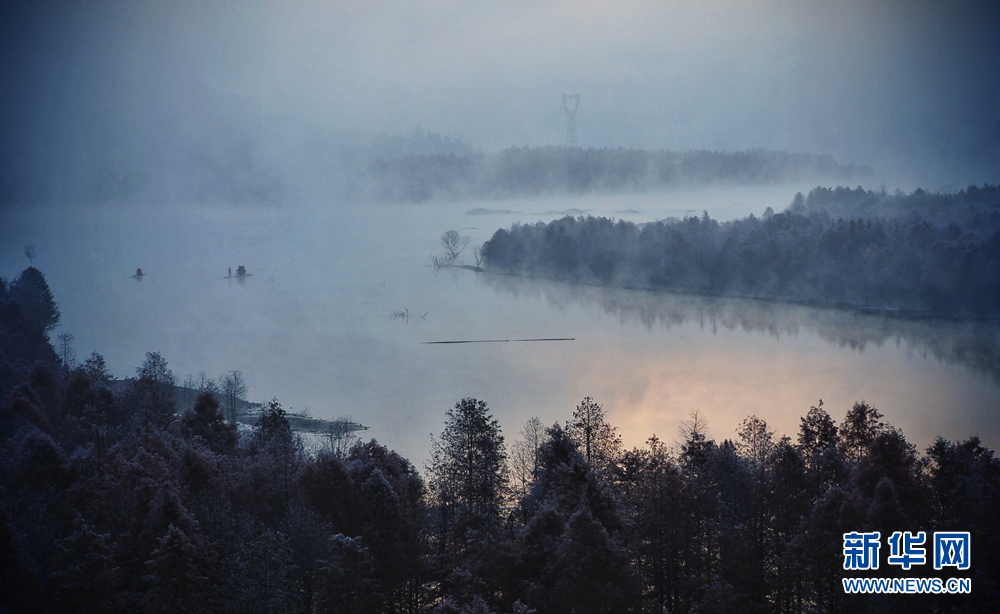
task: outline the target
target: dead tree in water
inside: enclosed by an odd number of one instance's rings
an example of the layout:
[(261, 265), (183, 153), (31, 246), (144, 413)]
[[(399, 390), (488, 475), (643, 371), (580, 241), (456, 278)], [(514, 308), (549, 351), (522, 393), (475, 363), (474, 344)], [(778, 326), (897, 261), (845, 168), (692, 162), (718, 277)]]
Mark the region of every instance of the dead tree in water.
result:
[(448, 264), (455, 262), (468, 244), (470, 240), (468, 236), (462, 236), (455, 230), (447, 230), (441, 237), (441, 243), (445, 250), (445, 258)]

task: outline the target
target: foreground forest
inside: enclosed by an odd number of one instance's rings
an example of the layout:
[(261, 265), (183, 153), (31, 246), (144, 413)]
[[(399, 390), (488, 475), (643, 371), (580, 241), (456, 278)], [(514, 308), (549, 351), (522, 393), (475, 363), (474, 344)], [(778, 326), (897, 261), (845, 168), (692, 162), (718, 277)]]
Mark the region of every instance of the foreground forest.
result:
[(799, 193), (787, 210), (775, 214), (769, 206), (761, 218), (754, 216), (721, 223), (707, 216), (640, 224), (599, 217), (567, 217), (544, 224), (520, 225), (498, 230), (481, 248), (482, 258), (493, 271), (630, 287), (658, 288), (715, 295), (747, 296), (955, 317), (997, 318), (1000, 314), (1000, 187), (988, 185), (951, 194), (923, 192), (889, 194), (856, 188), (816, 188), (804, 197)]
[[(747, 417), (732, 439), (709, 439), (703, 415), (693, 414), (674, 445), (652, 436), (642, 448), (626, 450), (600, 404), (588, 397), (550, 429), (533, 418), (509, 446), (486, 402), (464, 398), (443, 413), (444, 425), (423, 475), (410, 462), (373, 440), (340, 451), (308, 450), (291, 428), (279, 401), (270, 401), (255, 426), (242, 428), (227, 421), (209, 385), (190, 407), (177, 407), (172, 373), (163, 357), (152, 351), (128, 382), (114, 381), (97, 352), (77, 366), (66, 351), (59, 357), (49, 339), (60, 312), (42, 273), (30, 267), (14, 280), (0, 280), (0, 612), (289, 612), (495, 613), (757, 612), (995, 612), (1000, 610), (1000, 461), (974, 437), (955, 443), (939, 439), (922, 454), (871, 405), (857, 401), (838, 426), (820, 403), (808, 410), (795, 437), (778, 437), (761, 418)], [(866, 531), (970, 531), (974, 555), (968, 572), (904, 571), (884, 564), (875, 576), (970, 577), (971, 595), (844, 595), (843, 588), (843, 533)]]

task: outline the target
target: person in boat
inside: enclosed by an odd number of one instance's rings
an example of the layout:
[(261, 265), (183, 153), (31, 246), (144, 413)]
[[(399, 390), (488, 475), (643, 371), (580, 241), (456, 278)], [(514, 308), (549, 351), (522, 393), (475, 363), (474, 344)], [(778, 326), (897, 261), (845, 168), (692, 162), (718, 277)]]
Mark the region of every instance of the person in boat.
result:
[(231, 267), (228, 267), (228, 277), (232, 277), (232, 271)]
[(242, 277), (246, 276), (247, 272), (245, 266), (241, 265), (237, 268), (237, 276)]
[(135, 277), (142, 277), (144, 274), (141, 268), (137, 268), (136, 272)]

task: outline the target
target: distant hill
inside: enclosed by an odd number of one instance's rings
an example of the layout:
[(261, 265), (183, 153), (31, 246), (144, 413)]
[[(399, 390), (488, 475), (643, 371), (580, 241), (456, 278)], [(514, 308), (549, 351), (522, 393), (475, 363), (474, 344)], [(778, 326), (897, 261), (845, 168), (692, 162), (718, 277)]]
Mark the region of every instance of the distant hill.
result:
[(549, 195), (648, 191), (674, 187), (720, 184), (771, 184), (808, 180), (843, 182), (872, 177), (872, 171), (866, 167), (840, 164), (831, 156), (758, 149), (734, 152), (700, 150), (683, 152), (616, 148), (546, 147), (512, 147), (497, 153), (381, 153), (373, 156), (364, 170), (369, 182), (356, 182), (357, 196), (367, 200), (398, 202), (419, 202), (435, 199), (460, 200), (466, 198), (502, 198)]

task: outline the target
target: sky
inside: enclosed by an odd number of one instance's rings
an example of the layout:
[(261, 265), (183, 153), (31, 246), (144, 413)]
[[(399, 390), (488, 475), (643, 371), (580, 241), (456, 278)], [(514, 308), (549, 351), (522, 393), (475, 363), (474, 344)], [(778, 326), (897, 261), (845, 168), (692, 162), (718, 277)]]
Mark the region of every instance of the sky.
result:
[(1000, 160), (1000, 6), (996, 2), (904, 0), (639, 0), (632, 2), (489, 0), (284, 1), (278, 0), (81, 0), (72, 2), (13, 0), (0, 10), (0, 200), (59, 198), (75, 194), (80, 185), (101, 185), (100, 193), (173, 184), (218, 167), (250, 179), (302, 169), (328, 143), (374, 134), (407, 135), (418, 127), (462, 140), (486, 152), (522, 145), (564, 144), (566, 128), (562, 94), (580, 94), (577, 132), (580, 146), (728, 150), (759, 148), (831, 154), (844, 163), (868, 164), (879, 173), (932, 187), (998, 180), (992, 163)]

